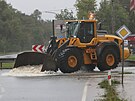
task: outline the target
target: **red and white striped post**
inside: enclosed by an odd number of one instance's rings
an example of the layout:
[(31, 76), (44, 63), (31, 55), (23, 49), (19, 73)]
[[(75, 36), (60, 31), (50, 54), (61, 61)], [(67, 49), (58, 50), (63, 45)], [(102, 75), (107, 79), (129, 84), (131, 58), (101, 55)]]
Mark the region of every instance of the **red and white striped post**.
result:
[(111, 87), (111, 70), (108, 70), (108, 82)]

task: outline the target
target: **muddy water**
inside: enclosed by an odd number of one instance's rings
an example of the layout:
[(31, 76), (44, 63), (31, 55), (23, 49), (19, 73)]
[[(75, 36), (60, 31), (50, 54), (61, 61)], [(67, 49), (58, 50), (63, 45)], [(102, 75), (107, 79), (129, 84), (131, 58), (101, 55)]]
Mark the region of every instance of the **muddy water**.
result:
[(2, 74), (2, 76), (44, 76), (53, 75), (57, 75), (62, 74), (60, 71), (56, 72), (51, 71), (47, 71), (41, 72), (42, 65), (38, 65), (40, 66), (24, 66), (17, 68), (15, 68), (11, 70), (8, 72)]
[[(102, 89), (99, 88), (98, 83), (101, 82), (102, 78), (93, 78), (77, 76), (63, 76), (65, 74), (62, 74), (62, 76), (56, 76), (55, 75), (59, 75), (62, 72), (53, 73), (55, 72), (47, 72), (41, 73), (40, 70), (42, 68), (38, 67), (37, 68), (33, 67), (28, 68), (26, 67), (21, 67), (23, 68), (14, 69), (10, 71), (8, 70), (5, 71), (5, 70), (0, 71), (0, 97), (0, 101), (94, 101), (95, 99), (99, 99), (99, 98), (103, 93)], [(81, 99), (83, 98), (82, 96), (84, 95), (86, 99), (84, 100)], [(87, 88), (87, 92), (83, 92), (85, 91), (85, 87)], [(55, 76), (48, 76), (49, 75), (53, 75)], [(2, 73), (3, 76), (1, 76)], [(40, 75), (41, 77), (38, 76)], [(29, 76), (31, 77), (26, 77)], [(85, 83), (88, 82), (87, 84)]]
[[(120, 84), (117, 88), (118, 94), (119, 94), (121, 98), (126, 99), (128, 100), (126, 101), (135, 101), (135, 95), (134, 97), (135, 87), (135, 67), (127, 67), (123, 70), (126, 72), (133, 72), (133, 74), (124, 74), (124, 87), (121, 85)], [(18, 68), (13, 69), (9, 71), (2, 73), (5, 79), (5, 76), (19, 76), (23, 77), (22, 76), (26, 77), (27, 76), (31, 77), (34, 76), (34, 77), (38, 76), (42, 76), (57, 75), (63, 75), (60, 71), (56, 72), (49, 71), (41, 72), (40, 71), (42, 67), (42, 65), (38, 66), (26, 66), (25, 68), (25, 66)], [(95, 96), (95, 95), (99, 97), (104, 94), (102, 93), (104, 92), (99, 92), (100, 88), (97, 88), (97, 84), (103, 79), (102, 77), (99, 81), (98, 78), (91, 78), (90, 80), (89, 78), (89, 83), (90, 83), (87, 88), (88, 88), (87, 94), (87, 99), (92, 99), (90, 98)], [(58, 83), (58, 85), (62, 85), (60, 84), (64, 82), (66, 81), (65, 78), (59, 77), (62, 79), (57, 78), (55, 78), (59, 80), (63, 79), (62, 80), (61, 83)], [(3, 88), (3, 86), (2, 88), (0, 84), (1, 92), (2, 94), (0, 94), (0, 100), (1, 98), (4, 92), (5, 92)], [(121, 70), (120, 66), (118, 69), (117, 67), (114, 71), (118, 72), (122, 71)], [(120, 76), (116, 78), (119, 79), (117, 80), (121, 81), (121, 77)], [(86, 79), (82, 82), (83, 86), (84, 84), (87, 80)], [(93, 91), (97, 91), (98, 92), (90, 93)], [(22, 89), (23, 85), (22, 86), (18, 89)], [(79, 72), (81, 71), (77, 72), (78, 74), (82, 74)], [(112, 75), (112, 79), (114, 79), (113, 74)], [(50, 82), (52, 78), (47, 81)], [(45, 84), (44, 85), (48, 86), (48, 84), (42, 83)], [(43, 80), (42, 82), (46, 82), (46, 79), (45, 81)], [(28, 79), (28, 82), (31, 82), (31, 80), (29, 81)], [(12, 79), (10, 78), (12, 77), (8, 78), (8, 79)], [(41, 84), (38, 85), (41, 85), (42, 84), (41, 82)], [(14, 96), (13, 94), (12, 98)], [(95, 99), (94, 97), (93, 101)], [(35, 78), (38, 79), (40, 78)], [(75, 82), (70, 82), (73, 83)], [(60, 95), (61, 96), (62, 92)], [(45, 79), (44, 77), (43, 79)], [(36, 83), (35, 81), (34, 83)], [(3, 85), (5, 85), (4, 83)], [(30, 85), (29, 87), (31, 87)], [(47, 91), (49, 91), (48, 89)], [(33, 81), (33, 78), (32, 79)], [(11, 87), (12, 89), (12, 86)], [(82, 86), (81, 87), (82, 89)], [(43, 91), (44, 93), (44, 90)]]
[[(127, 72), (131, 72), (134, 74), (124, 74), (124, 85), (122, 85), (124, 86), (120, 85), (117, 87), (118, 93), (123, 100), (126, 99), (128, 101), (135, 101), (135, 67), (128, 67), (130, 68), (125, 68), (124, 71)], [(121, 81), (121, 78), (119, 78), (119, 81)]]
[[(30, 76), (28, 77), (35, 76), (43, 76), (58, 75), (66, 75), (64, 74), (59, 70), (57, 72), (51, 71), (47, 71), (41, 72), (42, 65), (38, 65), (36, 66), (23, 66), (16, 68), (12, 69), (9, 71), (5, 73), (2, 73), (2, 76)], [(81, 70), (73, 73), (69, 73), (69, 76), (71, 74), (72, 76), (72, 74), (76, 75), (79, 74), (77, 75), (81, 74), (81, 76), (83, 72), (84, 74), (87, 73), (88, 73), (88, 72)], [(99, 71), (96, 67), (94, 71), (96, 71), (94, 72)]]

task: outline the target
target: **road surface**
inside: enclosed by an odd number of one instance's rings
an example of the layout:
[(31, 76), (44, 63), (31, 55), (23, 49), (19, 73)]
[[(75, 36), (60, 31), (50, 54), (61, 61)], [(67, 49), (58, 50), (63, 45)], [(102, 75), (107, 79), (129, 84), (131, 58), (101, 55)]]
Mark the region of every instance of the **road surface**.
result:
[(99, 89), (98, 83), (101, 82), (102, 78), (89, 78), (88, 75), (84, 76), (74, 75), (65, 75), (59, 74), (61, 75), (37, 76), (17, 76), (19, 77), (13, 76), (3, 76), (2, 74), (9, 71), (10, 70), (4, 70), (0, 71), (0, 101), (94, 101), (94, 99), (97, 99), (102, 95), (103, 91), (102, 89)]
[[(1, 70), (0, 73), (0, 101), (93, 101), (97, 99), (100, 99), (103, 94), (104, 94), (104, 90), (99, 88), (98, 83), (100, 83), (103, 79), (107, 79), (107, 72), (103, 73), (98, 71), (89, 73), (84, 72), (80, 72), (68, 74), (56, 73), (57, 74), (51, 73), (47, 73), (46, 75), (42, 74), (39, 75), (36, 71), (32, 68), (34, 71), (33, 74), (26, 72), (21, 74), (18, 70), (15, 74), (17, 73), (19, 74), (15, 75), (13, 73), (9, 73), (9, 71), (11, 70)], [(135, 74), (125, 74), (124, 77), (124, 89), (120, 84), (117, 88), (118, 91), (120, 96), (125, 99), (125, 97), (129, 101), (133, 101), (135, 100), (134, 93), (135, 85), (134, 87), (135, 81)], [(117, 73), (121, 71), (121, 68), (117, 68), (116, 70), (113, 70), (112, 77), (112, 79), (117, 79), (121, 81), (121, 74)], [(131, 67), (127, 68), (125, 68), (125, 72), (131, 72), (135, 73), (135, 68)], [(10, 74), (6, 74), (6, 73), (8, 73)]]

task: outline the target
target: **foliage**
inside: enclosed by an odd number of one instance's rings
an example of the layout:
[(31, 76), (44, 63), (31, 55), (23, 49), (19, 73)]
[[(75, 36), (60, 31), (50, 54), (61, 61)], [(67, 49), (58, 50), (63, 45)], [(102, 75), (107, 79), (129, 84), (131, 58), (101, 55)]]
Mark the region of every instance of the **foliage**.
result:
[(17, 51), (31, 50), (32, 44), (47, 44), (50, 36), (50, 33), (52, 33), (51, 26), (51, 21), (44, 21), (41, 19), (41, 15), (42, 13), (38, 10), (36, 9), (31, 15), (27, 15), (13, 8), (12, 7), (9, 3), (8, 5), (5, 0), (0, 0), (0, 52), (12, 52), (14, 51), (19, 52)]
[(107, 80), (103, 80), (102, 82), (97, 85), (100, 85), (100, 89), (101, 88), (105, 89), (106, 92), (104, 96), (104, 99), (99, 100), (102, 101), (126, 101), (128, 100), (120, 99), (115, 89), (116, 84), (117, 85), (121, 83), (120, 82), (116, 80), (112, 80), (112, 86), (110, 86)]
[(12, 63), (2, 63), (2, 65), (1, 69), (12, 69), (14, 65), (14, 62), (10, 62)]
[(91, 12), (95, 12), (96, 8), (96, 0), (76, 0), (76, 2), (75, 6), (77, 10), (77, 15), (78, 19), (83, 19), (81, 18), (88, 19), (88, 14)]
[(55, 18), (59, 20), (70, 20), (68, 19), (72, 20), (76, 19), (74, 16), (72, 11), (70, 11), (72, 12), (68, 11), (68, 9), (64, 9), (63, 11), (62, 9), (60, 14), (56, 14)]
[(134, 35), (135, 33), (135, 12), (130, 12), (129, 15), (129, 28)]
[[(15, 52), (27, 50), (31, 50), (32, 43), (33, 44), (43, 44), (47, 45), (49, 40), (52, 33), (52, 26), (51, 21), (45, 21), (41, 19), (42, 12), (41, 12), (37, 9), (30, 15), (26, 15), (26, 14), (19, 11), (11, 6), (11, 4), (7, 4), (5, 0), (0, 0), (0, 52)], [(89, 11), (90, 12), (94, 12), (96, 15), (96, 17), (99, 22), (103, 22), (103, 24), (102, 28), (106, 30), (111, 33), (112, 33), (112, 26), (114, 26), (115, 30), (116, 31), (121, 25), (125, 24), (130, 29), (132, 33), (135, 33), (135, 13), (129, 10), (129, 6), (130, 0), (113, 0), (114, 2), (114, 10), (112, 13), (112, 0), (103, 0), (101, 1), (99, 9), (97, 9), (96, 0), (76, 0), (75, 6), (77, 10), (77, 18), (79, 19), (83, 19), (81, 18), (87, 19)], [(76, 19), (74, 16), (73, 12), (66, 9), (62, 10), (60, 14), (56, 14), (56, 19), (66, 20), (69, 19)], [(113, 24), (112, 21), (112, 15), (114, 19)]]
[(89, 11), (90, 12), (91, 12), (95, 13), (96, 17), (96, 19), (100, 22), (102, 22), (102, 29), (106, 30), (110, 33), (115, 34), (116, 30), (118, 30), (122, 25), (126, 25), (131, 31), (133, 33), (135, 33), (135, 13), (129, 9), (130, 4), (130, 0), (101, 0), (100, 5), (101, 6), (97, 7), (96, 2), (96, 0), (76, 0), (76, 2), (75, 6), (77, 10), (77, 15), (78, 19), (82, 19), (83, 18), (87, 19)]
[[(100, 7), (98, 11), (97, 12), (97, 19), (101, 22), (103, 22), (103, 29), (106, 29), (109, 33), (116, 34), (114, 33), (113, 32), (113, 28), (111, 27), (114, 27), (114, 31), (115, 33), (117, 29), (118, 30), (120, 27), (121, 26), (124, 24), (128, 26), (129, 18), (128, 13), (124, 7), (123, 9), (123, 6), (119, 3), (117, 2), (119, 1), (115, 2), (115, 0), (114, 0), (113, 4), (112, 2), (107, 0), (103, 0), (100, 4)], [(113, 5), (113, 9), (112, 7)]]
[(129, 56), (128, 60), (135, 60), (135, 54), (133, 54)]
[[(128, 27), (134, 35), (135, 31), (135, 26), (134, 28), (135, 24), (135, 13), (132, 11), (130, 11), (130, 0), (115, 0), (113, 1), (121, 5), (124, 10), (125, 8), (125, 10), (127, 13), (128, 19), (125, 19), (128, 21), (125, 23), (124, 24), (128, 26)], [(117, 9), (116, 8), (116, 10), (117, 10)]]
[(41, 17), (42, 13), (37, 9), (33, 12), (34, 13), (30, 15), (34, 17), (38, 20), (41, 20)]

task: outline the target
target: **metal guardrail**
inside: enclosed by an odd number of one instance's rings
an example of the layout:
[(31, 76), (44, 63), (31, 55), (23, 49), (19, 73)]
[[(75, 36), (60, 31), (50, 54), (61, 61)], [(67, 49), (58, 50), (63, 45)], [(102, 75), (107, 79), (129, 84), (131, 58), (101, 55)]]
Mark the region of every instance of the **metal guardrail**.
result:
[(126, 60), (125, 62), (125, 66), (126, 65), (130, 67), (135, 67), (135, 61), (133, 60)]
[[(7, 63), (14, 62), (16, 59), (16, 57), (12, 58), (0, 58), (0, 69), (2, 69), (2, 63)], [(124, 66), (126, 66), (129, 67), (127, 66), (135, 67), (135, 61), (131, 60), (125, 60)], [(121, 66), (121, 64), (118, 65)]]
[(15, 58), (0, 58), (0, 69), (2, 69), (2, 63), (8, 63), (13, 62), (17, 59)]

